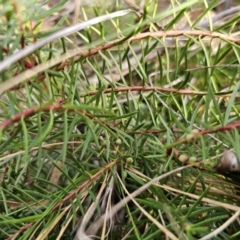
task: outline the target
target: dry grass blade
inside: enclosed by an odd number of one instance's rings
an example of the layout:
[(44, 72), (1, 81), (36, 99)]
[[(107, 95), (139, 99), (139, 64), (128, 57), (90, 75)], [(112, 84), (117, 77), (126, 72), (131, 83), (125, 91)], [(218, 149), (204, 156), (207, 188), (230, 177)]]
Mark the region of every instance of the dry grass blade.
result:
[[(89, 237), (89, 235), (94, 236), (102, 225), (103, 225), (104, 221), (105, 221), (113, 217), (124, 205), (130, 201), (135, 197), (139, 195), (143, 191), (147, 189), (153, 184), (167, 177), (168, 176), (185, 169), (191, 167), (190, 165), (188, 166), (180, 167), (180, 168), (173, 170), (158, 177), (157, 177), (154, 179), (145, 184), (135, 191), (131, 193), (132, 194), (128, 196), (123, 199), (117, 204), (113, 207), (112, 207), (111, 211), (106, 213), (103, 215), (87, 229), (86, 233)], [(173, 236), (174, 238), (174, 235), (170, 235)]]

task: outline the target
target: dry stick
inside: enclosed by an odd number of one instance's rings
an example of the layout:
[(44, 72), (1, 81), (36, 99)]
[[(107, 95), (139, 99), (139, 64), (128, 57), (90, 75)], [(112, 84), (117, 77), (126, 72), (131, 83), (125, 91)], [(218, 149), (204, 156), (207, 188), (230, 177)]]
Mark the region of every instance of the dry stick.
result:
[(104, 214), (99, 218), (87, 229), (86, 234), (87, 236), (92, 235), (96, 235), (96, 234), (105, 221), (106, 221), (111, 218), (127, 203), (132, 200), (132, 198), (136, 197), (137, 196), (145, 190), (149, 188), (151, 185), (160, 180), (172, 174), (180, 171), (187, 168), (191, 167), (193, 165), (187, 165), (189, 166), (184, 166), (177, 169), (173, 170), (158, 177), (152, 180), (133, 192), (131, 195), (131, 196), (132, 197), (128, 196), (123, 199), (118, 203), (111, 209), (111, 213), (107, 212)]

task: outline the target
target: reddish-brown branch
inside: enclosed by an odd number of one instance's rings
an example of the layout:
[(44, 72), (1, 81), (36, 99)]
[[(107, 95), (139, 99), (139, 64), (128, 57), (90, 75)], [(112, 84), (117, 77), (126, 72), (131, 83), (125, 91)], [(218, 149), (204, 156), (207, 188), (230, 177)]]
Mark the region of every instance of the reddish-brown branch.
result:
[[(105, 94), (109, 93), (114, 92), (119, 92), (138, 91), (154, 91), (165, 92), (182, 94), (187, 95), (205, 95), (208, 93), (203, 91), (198, 91), (186, 89), (181, 89), (169, 88), (161, 87), (143, 86), (127, 86), (125, 87), (108, 88), (104, 90), (101, 92)], [(88, 92), (81, 95), (85, 96), (90, 96), (95, 94), (100, 90), (92, 90)], [(220, 98), (224, 98), (231, 97), (231, 94), (226, 94), (222, 93), (224, 94), (216, 94), (215, 97)], [(240, 96), (238, 93), (235, 98), (239, 98)]]
[(141, 33), (135, 36), (131, 37), (128, 41), (129, 42), (137, 40), (140, 40), (151, 37), (163, 37), (165, 38), (170, 37), (189, 36), (203, 37), (218, 38), (227, 41), (232, 42), (236, 44), (240, 44), (240, 39), (238, 38), (237, 38), (216, 32), (205, 31), (201, 30), (168, 30), (170, 31), (165, 31), (151, 32)]
[[(169, 30), (171, 31), (167, 31), (149, 32), (141, 33), (128, 39), (124, 42), (120, 39), (115, 40), (101, 45), (91, 49), (80, 49), (80, 51), (74, 50), (76, 53), (75, 55), (71, 55), (68, 59), (62, 62), (59, 66), (54, 68), (55, 71), (60, 71), (74, 62), (79, 61), (79, 58), (84, 57), (89, 57), (94, 55), (101, 51), (107, 50), (119, 45), (120, 44), (129, 43), (134, 41), (138, 41), (147, 38), (156, 38), (160, 37), (167, 38), (171, 37), (188, 36), (197, 36), (214, 38), (218, 38), (227, 41), (232, 42), (236, 44), (240, 44), (240, 39), (225, 35), (220, 33), (214, 32), (205, 31), (197, 30)], [(69, 58), (71, 58), (71, 61), (69, 61)], [(25, 66), (28, 67), (29, 69), (29, 66)], [(34, 71), (34, 66), (33, 69)]]
[(18, 231), (14, 234), (8, 237), (7, 240), (9, 240), (13, 239), (17, 236), (18, 236), (24, 232), (34, 224), (34, 222), (32, 222), (30, 223), (25, 225)]
[[(137, 91), (158, 91), (167, 92), (184, 94), (189, 95), (204, 95), (208, 94), (206, 92), (189, 90), (185, 90), (170, 88), (159, 87), (143, 86), (128, 86), (126, 87), (122, 87), (110, 88), (103, 90), (103, 93), (120, 92)], [(92, 95), (96, 94), (99, 90), (93, 90), (83, 95)]]
[[(232, 42), (236, 44), (240, 44), (240, 39), (223, 34), (215, 32), (204, 31), (200, 30), (168, 30), (170, 31), (165, 31), (149, 32), (141, 33), (126, 40), (127, 44), (134, 41), (138, 41), (147, 38), (156, 38), (160, 37), (167, 38), (172, 37), (187, 36), (191, 36), (217, 38), (227, 41)], [(76, 54), (74, 61), (78, 61), (80, 57), (88, 57), (92, 56), (96, 54), (100, 51), (107, 50), (120, 44), (124, 44), (126, 42), (122, 42), (122, 39), (118, 39), (101, 45), (96, 47), (89, 50), (82, 50), (81, 53)], [(67, 60), (61, 63), (57, 70), (60, 70), (72, 63)]]
[(235, 129), (240, 128), (240, 121), (238, 121), (227, 125), (215, 128), (215, 129), (202, 130), (198, 132), (194, 133), (192, 133), (192, 137), (188, 136), (185, 137), (181, 139), (170, 145), (168, 145), (170, 146), (165, 148), (167, 149), (172, 149), (173, 145), (175, 146), (181, 143), (186, 143), (190, 141), (191, 139), (193, 140), (205, 135), (219, 132), (223, 132)]
[(41, 111), (45, 111), (56, 110), (63, 109), (63, 106), (57, 104), (53, 104), (53, 105), (37, 108), (34, 108), (28, 109), (22, 112), (17, 114), (10, 119), (5, 120), (1, 125), (0, 123), (0, 129), (4, 129), (23, 118), (29, 117), (30, 116), (36, 113)]
[[(180, 161), (183, 165), (187, 165), (194, 164), (190, 161), (193, 161), (193, 160), (190, 160), (190, 157), (189, 156), (185, 156), (187, 157), (182, 161), (178, 158), (182, 155), (181, 154), (176, 148), (170, 148), (172, 149), (167, 149), (166, 153), (169, 157), (172, 153), (173, 155), (173, 159), (177, 162), (179, 163)], [(192, 165), (192, 167), (197, 169), (206, 171), (207, 169), (205, 167), (201, 166), (201, 160), (199, 159), (195, 159), (194, 162), (196, 162), (195, 163), (196, 164)]]
[(17, 114), (11, 118), (6, 120), (1, 124), (0, 125), (0, 130), (2, 130), (4, 129), (23, 118), (26, 118), (35, 114), (35, 113), (48, 111), (53, 110), (61, 110), (66, 109), (70, 111), (77, 111), (86, 116), (90, 119), (94, 120), (102, 124), (111, 129), (114, 128), (100, 118), (96, 117), (89, 113), (83, 110), (66, 107), (63, 105), (61, 100), (58, 100), (57, 102), (51, 105), (46, 106), (42, 107), (37, 107), (29, 109)]

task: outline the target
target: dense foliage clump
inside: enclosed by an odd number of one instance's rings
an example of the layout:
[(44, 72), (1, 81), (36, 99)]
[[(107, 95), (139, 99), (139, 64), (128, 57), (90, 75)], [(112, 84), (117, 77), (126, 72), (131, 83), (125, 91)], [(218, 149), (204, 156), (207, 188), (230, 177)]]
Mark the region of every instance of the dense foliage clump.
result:
[[(0, 148), (1, 200), (0, 239), (131, 239), (235, 239), (240, 235), (239, 224), (240, 204), (238, 175), (240, 150), (239, 68), (240, 64), (239, 7), (237, 1), (148, 1), (79, 1), (52, 1), (23, 0), (19, 1), (3, 1), (0, 5)], [(226, 149), (231, 150), (223, 155), (232, 167), (215, 167)]]

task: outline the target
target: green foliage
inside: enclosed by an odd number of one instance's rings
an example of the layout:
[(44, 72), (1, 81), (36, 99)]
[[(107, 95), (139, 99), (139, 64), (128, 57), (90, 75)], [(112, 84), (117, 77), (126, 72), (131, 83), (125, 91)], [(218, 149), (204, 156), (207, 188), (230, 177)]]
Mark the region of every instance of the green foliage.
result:
[[(240, 213), (239, 182), (237, 175), (219, 175), (214, 168), (225, 148), (233, 148), (239, 157), (239, 96), (240, 41), (237, 37), (239, 29), (239, 6), (219, 13), (216, 7), (219, 1), (213, 1), (208, 5), (207, 1), (172, 1), (169, 8), (163, 10), (159, 1), (146, 1), (143, 10), (140, 3), (128, 11), (129, 6), (118, 1), (114, 4), (91, 7), (87, 6), (75, 7), (75, 15), (80, 8), (79, 20), (68, 18), (69, 14), (63, 11), (68, 1), (60, 1), (57, 5), (43, 11), (45, 2), (21, 0), (17, 3), (13, 1), (2, 1), (0, 8), (0, 182), (0, 239), (95, 239), (176, 239), (236, 239), (240, 233), (237, 219)], [(52, 16), (57, 15), (54, 24), (50, 26)]]

